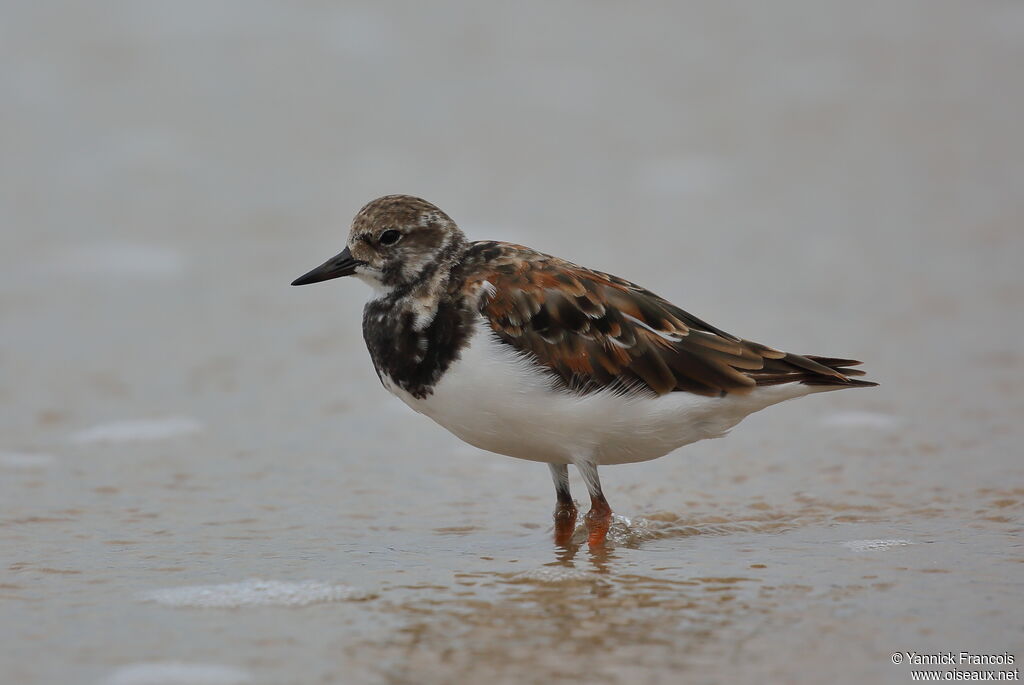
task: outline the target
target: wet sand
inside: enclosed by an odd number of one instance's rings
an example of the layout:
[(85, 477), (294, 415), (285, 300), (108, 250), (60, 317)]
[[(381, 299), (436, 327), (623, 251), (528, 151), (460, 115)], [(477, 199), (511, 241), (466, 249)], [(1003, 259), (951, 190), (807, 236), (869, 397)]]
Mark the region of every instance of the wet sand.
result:
[[(1018, 3), (782, 3), (731, 10), (714, 3), (617, 8), (580, 4), (489, 9), (455, 3), (387, 12), (373, 4), (126, 3), (10, 6), (0, 27), (0, 85), (5, 93), (0, 248), (0, 672), (5, 683), (545, 683), (910, 682), (910, 665), (893, 665), (893, 652), (1010, 654), (1024, 660), (1023, 431), (1024, 159), (1023, 12)], [(620, 518), (605, 551), (551, 543), (553, 493), (545, 466), (479, 452), (409, 410), (380, 387), (361, 341), (359, 317), (367, 291), (358, 282), (289, 289), (289, 281), (340, 249), (348, 220), (364, 201), (388, 192), (414, 192), (443, 206), (474, 239), (512, 239), (639, 282), (728, 331), (791, 351), (860, 358), (880, 388), (821, 394), (765, 410), (723, 439), (696, 444), (652, 463), (602, 469), (607, 495)]]

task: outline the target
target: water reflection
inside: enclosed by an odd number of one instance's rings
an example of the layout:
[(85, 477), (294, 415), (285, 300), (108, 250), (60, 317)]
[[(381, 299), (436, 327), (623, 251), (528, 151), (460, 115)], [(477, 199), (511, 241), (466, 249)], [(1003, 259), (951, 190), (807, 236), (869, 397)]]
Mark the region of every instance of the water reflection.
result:
[(568, 659), (588, 665), (587, 682), (619, 679), (624, 668), (642, 679), (649, 663), (683, 669), (693, 666), (704, 642), (742, 615), (749, 614), (758, 600), (760, 579), (732, 573), (718, 575), (706, 573), (708, 566), (687, 562), (699, 552), (684, 543), (672, 549), (658, 548), (658, 541), (706, 536), (749, 535), (754, 529), (781, 530), (792, 524), (777, 515), (759, 514), (760, 521), (720, 521), (664, 513), (644, 518), (615, 517), (605, 546), (589, 548), (586, 527), (580, 522), (569, 541), (562, 545), (552, 544), (549, 529), (530, 537), (531, 546), (544, 536), (548, 544), (521, 561), (537, 565), (520, 571), (510, 559), (478, 558), (483, 563), (455, 574), (453, 588), (434, 587), (387, 607), (402, 622), (389, 641), (361, 644), (357, 650), (364, 661), (369, 650), (378, 652), (386, 680), (432, 679), (430, 674), (444, 674), (448, 680), (493, 678), (528, 660), (533, 671), (553, 680), (583, 675), (567, 669)]
[[(537, 682), (586, 677), (587, 682), (647, 680), (718, 665), (754, 635), (773, 634), (774, 626), (790, 626), (808, 611), (816, 611), (819, 624), (838, 628), (857, 607), (872, 606), (878, 611), (892, 601), (894, 589), (910, 573), (938, 582), (955, 571), (936, 572), (926, 543), (931, 541), (904, 522), (931, 520), (928, 529), (956, 531), (961, 524), (951, 501), (931, 513), (891, 498), (876, 506), (871, 495), (851, 492), (844, 498), (821, 499), (798, 493), (776, 507), (757, 502), (718, 502), (714, 510), (696, 507), (685, 513), (661, 511), (634, 518), (615, 516), (605, 547), (589, 548), (586, 527), (581, 521), (565, 545), (552, 542), (553, 526), (512, 540), (495, 540), (492, 533), (444, 530), (438, 535), (457, 535), (470, 546), (475, 540), (492, 552), (470, 557), (448, 588), (441, 583), (386, 602), (386, 610), (398, 624), (387, 639), (368, 640), (354, 648), (362, 661), (378, 658), (385, 681), (500, 680), (527, 664)], [(1020, 497), (1003, 492), (988, 493), (1001, 512), (1019, 506)], [(850, 539), (877, 541), (892, 538), (912, 544), (850, 545)]]
[[(456, 574), (453, 593), (438, 588), (428, 596), (388, 606), (403, 622), (388, 641), (361, 644), (357, 650), (363, 660), (376, 651), (386, 681), (430, 681), (442, 675), (448, 682), (500, 678), (528, 662), (533, 675), (542, 674), (545, 681), (585, 677), (588, 683), (620, 679), (625, 671), (643, 681), (648, 668), (687, 669), (700, 660), (701, 646), (741, 615), (749, 614), (757, 598), (758, 579), (736, 575), (688, 577), (694, 569), (647, 556), (644, 544), (664, 533), (669, 524), (616, 519), (607, 545), (592, 549), (586, 543), (586, 529), (581, 525), (567, 544), (547, 548), (548, 560), (526, 570), (509, 570), (510, 564), (492, 558), (485, 567)], [(680, 527), (683, 537), (700, 533)], [(580, 664), (586, 664), (586, 673), (579, 672)]]

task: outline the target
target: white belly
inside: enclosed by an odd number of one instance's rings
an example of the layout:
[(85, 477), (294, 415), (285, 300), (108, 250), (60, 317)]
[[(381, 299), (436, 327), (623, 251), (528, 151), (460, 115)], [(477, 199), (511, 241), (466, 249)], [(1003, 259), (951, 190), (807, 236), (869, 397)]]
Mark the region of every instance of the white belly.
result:
[(570, 463), (583, 459), (602, 465), (644, 461), (660, 457), (684, 445), (704, 439), (720, 437), (749, 414), (776, 403), (825, 388), (793, 384), (759, 387), (747, 394), (712, 398), (677, 391), (657, 398), (645, 395), (624, 396), (603, 392), (580, 396), (553, 388), (550, 377), (507, 344), (498, 341), (484, 324), (478, 324), (476, 332), (458, 360), (451, 365), (427, 399), (417, 399), (388, 382), (386, 387), (416, 411), (425, 414), (463, 440), (479, 448), (518, 458), (551, 463)]

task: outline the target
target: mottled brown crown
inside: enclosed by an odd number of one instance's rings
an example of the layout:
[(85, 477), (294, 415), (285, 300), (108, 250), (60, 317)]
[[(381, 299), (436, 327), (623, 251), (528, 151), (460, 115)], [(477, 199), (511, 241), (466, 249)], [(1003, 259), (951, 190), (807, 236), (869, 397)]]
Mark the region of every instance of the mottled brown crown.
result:
[(415, 227), (427, 228), (432, 225), (441, 226), (454, 226), (452, 219), (439, 208), (426, 200), (408, 195), (397, 194), (384, 196), (371, 201), (361, 208), (352, 221), (352, 233), (360, 233), (386, 230), (390, 228), (399, 229)]

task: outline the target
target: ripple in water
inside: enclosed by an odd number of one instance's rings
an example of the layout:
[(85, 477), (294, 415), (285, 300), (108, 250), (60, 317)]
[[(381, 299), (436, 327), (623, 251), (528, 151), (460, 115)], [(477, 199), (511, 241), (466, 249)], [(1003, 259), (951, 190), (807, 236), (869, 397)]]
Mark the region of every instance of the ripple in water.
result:
[[(613, 546), (634, 546), (645, 540), (652, 539), (658, 536), (647, 519), (641, 518), (631, 519), (617, 513), (613, 513), (606, 540), (607, 543)], [(581, 515), (577, 521), (571, 542), (574, 546), (586, 542), (588, 535), (588, 529)]]
[(247, 672), (231, 667), (219, 665), (172, 662), (152, 662), (127, 665), (116, 669), (106, 680), (101, 681), (102, 685), (242, 685), (252, 680)]
[(140, 599), (171, 607), (204, 608), (237, 608), (267, 606), (298, 607), (330, 602), (367, 600), (373, 598), (374, 594), (350, 586), (324, 583), (317, 581), (287, 582), (257, 579), (248, 579), (240, 583), (170, 588), (156, 590), (141, 595)]
[(721, 517), (697, 516), (682, 515), (671, 512), (664, 511), (651, 514), (644, 518), (638, 518), (630, 526), (636, 540), (675, 538), (703, 535), (728, 535), (740, 533), (775, 533), (787, 531), (798, 525), (796, 517), (784, 513), (769, 511), (735, 520)]
[(40, 469), (45, 468), (52, 464), (56, 461), (53, 456), (46, 454), (15, 452), (0, 451), (0, 467), (14, 469)]
[(141, 441), (157, 441), (199, 432), (202, 428), (201, 423), (195, 419), (180, 417), (170, 417), (166, 418), (116, 421), (97, 425), (71, 435), (71, 441), (78, 444), (111, 443), (119, 443)]
[[(614, 513), (607, 537), (607, 543), (611, 546), (635, 547), (646, 541), (705, 535), (718, 536), (742, 533), (776, 533), (791, 530), (799, 524), (799, 517), (777, 512), (766, 512), (737, 520), (715, 517), (686, 516), (663, 510), (643, 517), (630, 518)], [(573, 534), (571, 545), (586, 543), (588, 530), (584, 522), (580, 519)]]
[(855, 540), (842, 542), (841, 545), (852, 551), (858, 552), (869, 551), (886, 551), (893, 547), (904, 546), (913, 544), (911, 541), (903, 539), (866, 539), (864, 540)]
[(593, 580), (594, 574), (579, 569), (560, 566), (546, 566), (515, 574), (509, 580), (513, 582), (519, 581), (549, 583), (555, 583), (576, 582)]

